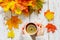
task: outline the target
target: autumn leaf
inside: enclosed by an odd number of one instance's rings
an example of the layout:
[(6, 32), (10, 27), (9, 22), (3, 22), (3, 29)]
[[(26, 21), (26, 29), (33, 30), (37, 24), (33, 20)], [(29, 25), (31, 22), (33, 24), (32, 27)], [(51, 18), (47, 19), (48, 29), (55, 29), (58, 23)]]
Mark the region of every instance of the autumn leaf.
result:
[(44, 14), (44, 15), (48, 21), (50, 21), (54, 19), (54, 12), (52, 12), (49, 10), (47, 10)]
[(0, 0), (1, 3), (3, 0)]
[(24, 11), (23, 9), (23, 14), (26, 16), (24, 17), (28, 17), (29, 16), (29, 12), (27, 7)]
[(17, 19), (19, 18), (16, 16), (12, 16), (8, 21), (7, 19), (6, 25), (8, 25), (8, 29), (12, 30), (12, 28), (18, 28), (19, 24), (22, 23), (21, 19)]
[(20, 15), (22, 12), (18, 7), (15, 11), (15, 15), (16, 14)]
[(56, 29), (57, 29), (55, 25), (48, 23), (46, 26), (48, 32), (50, 32), (54, 33)]
[(10, 30), (12, 31), (8, 32), (8, 38), (14, 38), (15, 36), (15, 34), (13, 30)]
[[(43, 7), (44, 2), (43, 4), (44, 0), (0, 0), (0, 5), (4, 10), (4, 12), (12, 11), (10, 12), (13, 13), (20, 15), (23, 13), (23, 9), (24, 11), (24, 15), (27, 16), (29, 15), (27, 14), (30, 14), (35, 10), (39, 11), (37, 10), (42, 11), (38, 9), (42, 9)], [(32, 8), (30, 10), (29, 8), (28, 7), (30, 6)], [(27, 10), (27, 7), (29, 10), (28, 9), (28, 13), (26, 10)], [(30, 12), (29, 9), (30, 11), (31, 10)]]

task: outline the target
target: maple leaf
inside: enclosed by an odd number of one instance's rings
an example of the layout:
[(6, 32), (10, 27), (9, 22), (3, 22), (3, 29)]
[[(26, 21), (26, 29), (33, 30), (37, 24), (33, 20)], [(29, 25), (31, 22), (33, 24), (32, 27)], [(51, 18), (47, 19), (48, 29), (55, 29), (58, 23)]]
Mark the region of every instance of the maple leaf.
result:
[(57, 29), (55, 25), (48, 23), (46, 26), (48, 32), (50, 32), (54, 33), (56, 29)]
[(12, 16), (8, 21), (7, 19), (6, 25), (8, 25), (8, 29), (12, 30), (12, 28), (18, 28), (18, 25), (23, 22), (21, 20), (20, 18), (19, 20), (17, 16)]
[(48, 19), (46, 20), (50, 21), (54, 19), (54, 12), (52, 12), (49, 10), (47, 10), (44, 14), (44, 16)]
[(12, 31), (8, 32), (8, 38), (14, 38), (15, 36), (15, 34), (13, 30), (10, 30)]
[[(4, 10), (5, 12), (10, 11), (13, 13), (20, 15), (21, 15), (21, 12), (22, 14), (23, 12), (27, 17), (29, 13), (30, 14), (34, 11), (32, 10), (36, 10), (39, 11), (37, 10), (42, 9), (43, 5), (43, 1), (41, 0), (0, 0), (0, 5)], [(29, 10), (28, 6), (29, 8), (29, 5), (32, 9), (31, 8), (29, 12)], [(28, 13), (26, 10), (28, 9)], [(24, 9), (24, 12), (23, 11)]]

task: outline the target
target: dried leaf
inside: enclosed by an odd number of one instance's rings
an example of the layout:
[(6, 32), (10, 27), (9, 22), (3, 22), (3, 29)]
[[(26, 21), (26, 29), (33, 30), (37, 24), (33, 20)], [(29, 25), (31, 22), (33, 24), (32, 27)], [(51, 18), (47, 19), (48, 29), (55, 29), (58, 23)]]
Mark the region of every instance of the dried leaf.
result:
[(6, 25), (8, 25), (8, 29), (12, 30), (12, 28), (18, 28), (18, 25), (23, 22), (21, 20), (20, 18), (19, 20), (17, 16), (12, 16), (12, 19), (11, 17), (8, 21), (7, 19)]
[[(20, 15), (23, 11), (24, 10), (26, 12), (24, 12), (27, 17), (29, 13), (30, 14), (35, 10), (36, 10), (42, 9), (43, 5), (43, 1), (41, 0), (0, 0), (0, 6), (2, 6), (5, 12), (10, 11), (13, 13)], [(26, 9), (28, 8), (29, 9), (27, 13)], [(30, 6), (32, 8), (29, 8), (27, 7)], [(18, 8), (18, 9), (17, 10), (17, 8)], [(40, 10), (40, 11), (41, 11), (42, 10)]]
[(50, 32), (54, 33), (56, 29), (57, 29), (55, 25), (48, 23), (46, 26), (48, 32)]
[(20, 15), (22, 12), (18, 7), (15, 11), (16, 14)]
[(43, 2), (42, 2), (39, 0), (35, 1), (37, 2), (36, 5), (37, 9), (41, 9), (43, 6)]
[(8, 38), (14, 38), (15, 36), (15, 34), (13, 30), (10, 30), (12, 31), (8, 32)]
[(49, 10), (47, 10), (44, 14), (44, 16), (48, 19), (46, 20), (50, 21), (54, 19), (54, 12), (52, 12)]

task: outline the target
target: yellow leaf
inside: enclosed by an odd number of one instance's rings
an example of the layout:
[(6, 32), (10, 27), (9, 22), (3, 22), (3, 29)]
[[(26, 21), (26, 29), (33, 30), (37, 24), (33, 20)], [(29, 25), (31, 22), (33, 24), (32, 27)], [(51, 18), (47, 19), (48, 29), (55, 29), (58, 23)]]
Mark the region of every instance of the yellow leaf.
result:
[(8, 38), (14, 38), (15, 36), (14, 31), (12, 29), (9, 33), (8, 31)]
[(10, 8), (14, 6), (15, 2), (13, 1), (10, 2), (9, 1), (5, 7), (4, 8), (5, 13), (6, 12), (9, 11)]
[(52, 20), (53, 20), (54, 16), (54, 12), (52, 12), (49, 10), (48, 9), (46, 13), (45, 11), (45, 16), (49, 21)]
[(11, 1), (10, 4), (11, 5), (15, 5), (15, 1)]
[(9, 11), (10, 5), (11, 7), (10, 3), (10, 1), (7, 5), (7, 6), (4, 7), (4, 11), (6, 12)]
[(0, 2), (3, 2), (3, 0), (0, 0)]
[(19, 9), (16, 9), (15, 12), (15, 13), (19, 15), (23, 12)]
[(4, 11), (6, 12), (10, 10), (9, 9), (8, 7), (4, 7)]

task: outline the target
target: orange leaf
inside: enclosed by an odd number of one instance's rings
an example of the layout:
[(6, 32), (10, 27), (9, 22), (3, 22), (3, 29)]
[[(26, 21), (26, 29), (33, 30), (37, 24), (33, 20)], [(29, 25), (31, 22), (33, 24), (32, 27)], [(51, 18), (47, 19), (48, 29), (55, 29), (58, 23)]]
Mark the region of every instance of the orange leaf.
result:
[(48, 32), (52, 31), (52, 33), (54, 33), (56, 29), (57, 29), (55, 25), (48, 23), (46, 26)]
[(18, 28), (18, 25), (23, 22), (21, 20), (20, 18), (19, 20), (17, 16), (12, 16), (12, 19), (11, 17), (8, 21), (7, 19), (6, 25), (8, 25), (8, 29), (12, 30), (12, 28)]

